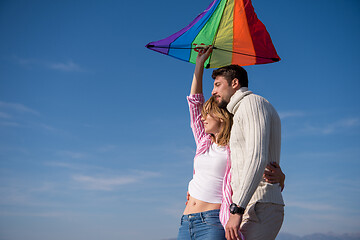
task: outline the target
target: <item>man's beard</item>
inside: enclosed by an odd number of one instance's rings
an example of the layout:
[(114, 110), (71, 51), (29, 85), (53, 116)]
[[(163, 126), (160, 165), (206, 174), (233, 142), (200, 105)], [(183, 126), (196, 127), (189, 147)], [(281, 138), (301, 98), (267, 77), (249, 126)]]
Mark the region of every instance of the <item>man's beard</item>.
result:
[(218, 107), (223, 109), (227, 109), (226, 108), (228, 104), (228, 102), (224, 100), (220, 100), (222, 101), (218, 103)]

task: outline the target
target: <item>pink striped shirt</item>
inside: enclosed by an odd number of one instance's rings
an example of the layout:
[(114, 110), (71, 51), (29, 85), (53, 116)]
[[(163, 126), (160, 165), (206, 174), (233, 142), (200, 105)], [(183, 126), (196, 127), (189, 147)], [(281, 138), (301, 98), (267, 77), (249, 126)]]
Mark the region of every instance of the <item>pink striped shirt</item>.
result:
[[(195, 94), (187, 97), (189, 106), (191, 125), (197, 148), (194, 160), (195, 161), (198, 156), (206, 152), (209, 148), (211, 144), (211, 135), (205, 133), (204, 125), (201, 119), (201, 110), (205, 100), (203, 94)], [(227, 145), (227, 164), (223, 182), (222, 193), (222, 202), (220, 210), (220, 215), (219, 217), (222, 224), (225, 227), (230, 215), (229, 208), (232, 202), (232, 191), (230, 183), (231, 183), (231, 177), (230, 170), (231, 166), (230, 155), (230, 150)], [(242, 233), (241, 235), (242, 239), (243, 239)]]

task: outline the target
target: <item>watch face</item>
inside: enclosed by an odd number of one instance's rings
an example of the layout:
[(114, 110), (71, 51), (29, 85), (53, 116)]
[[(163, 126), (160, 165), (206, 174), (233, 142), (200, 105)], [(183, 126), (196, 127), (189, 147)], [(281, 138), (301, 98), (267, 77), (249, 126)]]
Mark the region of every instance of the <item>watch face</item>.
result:
[(235, 204), (233, 204), (235, 203), (231, 204), (229, 209), (231, 214), (235, 214), (238, 213), (243, 214), (245, 209), (239, 207)]
[(230, 207), (230, 213), (234, 214), (237, 206), (235, 204), (231, 204)]

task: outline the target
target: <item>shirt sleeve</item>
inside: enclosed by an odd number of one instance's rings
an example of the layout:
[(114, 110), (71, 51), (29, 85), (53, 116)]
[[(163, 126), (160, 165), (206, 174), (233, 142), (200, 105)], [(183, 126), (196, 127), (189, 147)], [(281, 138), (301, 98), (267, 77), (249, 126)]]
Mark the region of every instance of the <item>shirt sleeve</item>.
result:
[(189, 106), (190, 118), (191, 123), (190, 123), (193, 133), (196, 144), (197, 145), (198, 145), (203, 137), (206, 136), (203, 123), (201, 120), (201, 111), (205, 100), (203, 94), (195, 94), (187, 97), (188, 102)]
[(238, 112), (241, 113), (238, 119), (242, 129), (244, 133), (245, 143), (245, 159), (243, 169), (243, 174), (241, 174), (239, 181), (239, 188), (233, 190), (238, 199), (236, 201), (240, 207), (246, 208), (246, 207), (257, 188), (261, 180), (267, 163), (270, 135), (270, 119), (268, 110), (261, 102), (253, 101), (249, 101), (249, 104), (244, 104), (239, 108)]

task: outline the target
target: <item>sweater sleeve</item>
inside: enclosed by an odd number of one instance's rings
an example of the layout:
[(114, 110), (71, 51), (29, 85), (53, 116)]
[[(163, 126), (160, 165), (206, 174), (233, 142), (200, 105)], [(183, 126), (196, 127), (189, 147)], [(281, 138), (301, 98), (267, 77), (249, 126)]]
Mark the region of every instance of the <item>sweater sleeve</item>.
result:
[(204, 125), (202, 121), (201, 120), (201, 110), (205, 100), (203, 94), (195, 94), (187, 97), (189, 107), (191, 126), (196, 144), (197, 146), (201, 140), (206, 134), (205, 135)]
[(265, 102), (260, 99), (252, 98), (246, 104), (242, 104), (237, 112), (239, 113), (237, 124), (241, 124), (241, 128), (244, 135), (245, 143), (244, 162), (243, 171), (239, 180), (239, 186), (237, 189), (233, 189), (234, 193), (233, 197), (233, 201), (237, 203), (240, 207), (246, 208), (261, 180), (267, 163), (270, 135), (270, 119), (268, 109)]

